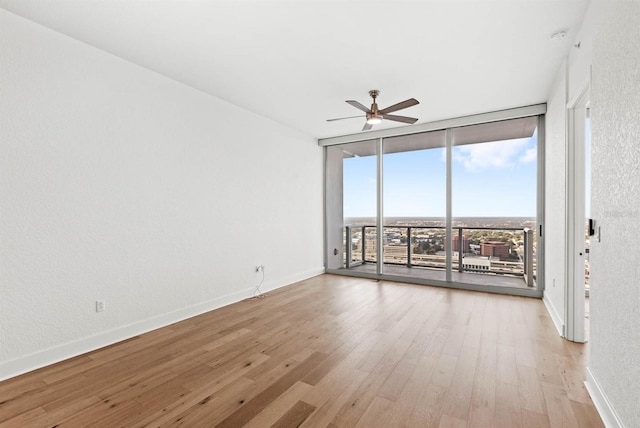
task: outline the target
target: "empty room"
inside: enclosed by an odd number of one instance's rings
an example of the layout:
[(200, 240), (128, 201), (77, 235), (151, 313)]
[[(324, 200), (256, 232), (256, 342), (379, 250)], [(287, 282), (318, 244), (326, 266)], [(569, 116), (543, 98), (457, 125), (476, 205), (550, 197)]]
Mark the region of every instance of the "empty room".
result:
[(637, 0), (300, 1), (270, 0), (0, 0), (0, 427), (640, 427), (640, 358), (638, 238), (640, 229), (640, 4)]

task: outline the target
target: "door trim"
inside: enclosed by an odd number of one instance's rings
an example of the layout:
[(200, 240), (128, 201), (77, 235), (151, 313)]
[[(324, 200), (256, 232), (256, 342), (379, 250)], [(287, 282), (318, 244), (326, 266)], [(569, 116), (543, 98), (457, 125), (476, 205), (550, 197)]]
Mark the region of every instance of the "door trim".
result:
[(567, 105), (566, 190), (566, 244), (565, 265), (566, 269), (565, 310), (565, 338), (572, 341), (582, 343), (586, 341), (585, 330), (585, 306), (584, 273), (585, 254), (584, 241), (585, 198), (585, 110), (589, 106), (590, 90), (590, 83), (586, 81), (576, 95)]

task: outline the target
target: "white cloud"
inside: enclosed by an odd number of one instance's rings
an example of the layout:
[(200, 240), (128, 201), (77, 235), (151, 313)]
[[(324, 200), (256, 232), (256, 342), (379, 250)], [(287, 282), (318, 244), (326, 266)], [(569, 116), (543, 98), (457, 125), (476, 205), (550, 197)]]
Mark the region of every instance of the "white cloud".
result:
[(535, 147), (534, 148), (530, 148), (525, 151), (524, 154), (520, 157), (519, 162), (524, 163), (530, 163), (536, 161), (537, 157), (537, 151)]
[(458, 162), (463, 164), (466, 170), (471, 171), (478, 171), (489, 168), (500, 168), (511, 169), (515, 167), (518, 162), (529, 162), (535, 160), (535, 149), (527, 149), (523, 154), (522, 152), (529, 143), (529, 138), (512, 140), (466, 145), (455, 147), (453, 153), (453, 161)]

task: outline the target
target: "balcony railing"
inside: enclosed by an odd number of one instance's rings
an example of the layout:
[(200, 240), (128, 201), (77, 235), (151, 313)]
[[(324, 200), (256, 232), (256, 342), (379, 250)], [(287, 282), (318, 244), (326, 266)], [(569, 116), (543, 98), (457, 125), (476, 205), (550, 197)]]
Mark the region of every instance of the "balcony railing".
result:
[[(533, 230), (526, 228), (454, 227), (452, 239), (452, 269), (461, 272), (522, 277), (527, 285), (533, 286), (535, 279), (535, 256)], [(398, 225), (383, 227), (383, 262), (386, 264), (433, 269), (446, 269), (446, 228), (442, 226), (419, 226)], [(349, 269), (365, 263), (377, 263), (377, 238), (376, 225), (345, 226), (345, 267)]]

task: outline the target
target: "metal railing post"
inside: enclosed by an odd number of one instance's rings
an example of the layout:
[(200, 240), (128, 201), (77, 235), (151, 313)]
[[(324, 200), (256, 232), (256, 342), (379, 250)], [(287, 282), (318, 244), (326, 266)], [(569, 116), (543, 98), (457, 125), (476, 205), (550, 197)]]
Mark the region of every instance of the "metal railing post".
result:
[(362, 254), (362, 263), (364, 264), (366, 261), (366, 237), (365, 239), (366, 226), (362, 226), (362, 233), (361, 238), (362, 246), (361, 250)]
[(352, 231), (351, 226), (346, 226), (346, 262), (345, 264), (347, 269), (351, 268), (352, 256)]
[(525, 283), (530, 287), (534, 287), (533, 274), (533, 230), (525, 227), (524, 232), (524, 271)]
[(463, 265), (462, 261), (463, 257), (463, 228), (459, 227), (461, 228), (458, 228), (458, 264), (459, 262), (458, 270), (461, 274), (463, 271)]
[(412, 229), (411, 227), (407, 227), (407, 265), (410, 269), (412, 266), (412, 244), (411, 246), (412, 235), (411, 231)]

